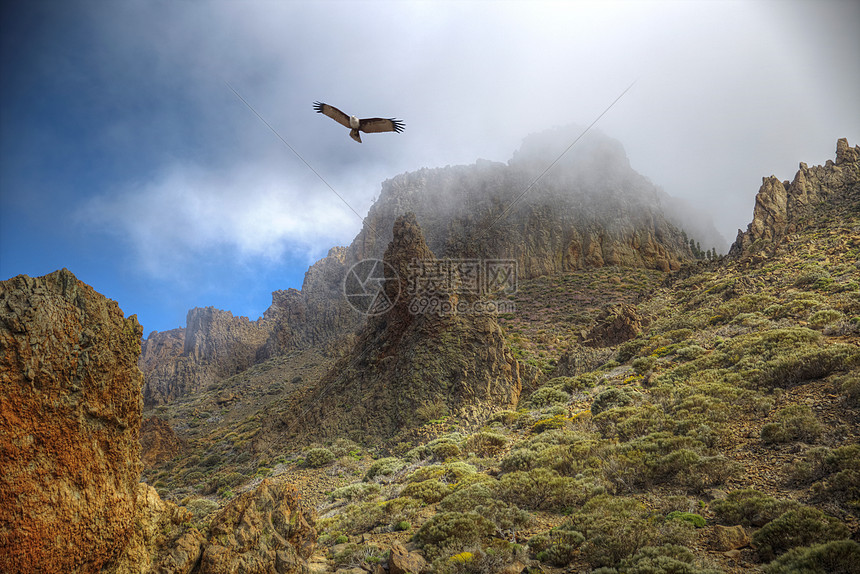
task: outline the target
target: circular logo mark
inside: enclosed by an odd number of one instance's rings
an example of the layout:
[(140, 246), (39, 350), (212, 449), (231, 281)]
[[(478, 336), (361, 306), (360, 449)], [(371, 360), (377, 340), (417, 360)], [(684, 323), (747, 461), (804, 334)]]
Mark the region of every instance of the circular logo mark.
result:
[(396, 270), (389, 264), (377, 259), (366, 259), (356, 263), (348, 270), (344, 280), (343, 288), (345, 297), (352, 307), (358, 311), (369, 316), (380, 315), (390, 310), (396, 302), (400, 293), (400, 283)]

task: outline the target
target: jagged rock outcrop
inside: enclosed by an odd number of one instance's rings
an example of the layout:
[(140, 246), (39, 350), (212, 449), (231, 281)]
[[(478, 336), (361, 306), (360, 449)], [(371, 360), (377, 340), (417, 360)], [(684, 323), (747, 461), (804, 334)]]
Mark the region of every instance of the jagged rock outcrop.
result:
[(295, 574), (307, 572), (307, 560), (313, 553), (316, 544), (315, 513), (303, 504), (298, 490), (286, 484), (265, 480), (254, 490), (243, 494), (218, 513), (211, 522), (208, 540), (200, 562), (199, 574), (230, 574), (238, 572), (245, 574)]
[(807, 223), (807, 219), (816, 205), (826, 201), (832, 201), (860, 193), (860, 146), (850, 147), (845, 138), (837, 140), (836, 161), (828, 160), (824, 166), (809, 167), (801, 162), (793, 181), (781, 181), (774, 176), (764, 177), (756, 197), (753, 218), (745, 233), (739, 229), (737, 238), (729, 252), (730, 256), (737, 257), (773, 251), (786, 236), (802, 230)]
[(207, 307), (192, 309), (187, 313), (186, 328), (151, 334), (143, 345), (140, 366), (145, 376), (144, 401), (147, 406), (167, 403), (186, 393), (204, 388), (216, 380), (233, 375), (248, 368), (257, 362), (257, 354), (265, 344), (271, 332), (272, 324), (262, 319), (251, 321), (245, 317), (235, 317), (228, 311)]
[(470, 295), (449, 290), (436, 293), (442, 304), (457, 310), (449, 314), (416, 311), (413, 303), (419, 295), (410, 292), (410, 274), (414, 273), (413, 261), (424, 261), (431, 265), (436, 259), (427, 244), (413, 214), (406, 214), (395, 221), (392, 240), (382, 258), (386, 265), (385, 293), (394, 304), (389, 311), (369, 318), (353, 349), (334, 366), (318, 385), (293, 408), (288, 418), (274, 417), (266, 422), (259, 444), (272, 440), (273, 435), (331, 436), (348, 435), (363, 441), (376, 437), (390, 437), (397, 431), (425, 422), (416, 417), (416, 410), (424, 404), (440, 402), (453, 415), (466, 406), (484, 408), (488, 413), (515, 405), (521, 390), (520, 366), (506, 346), (501, 329), (492, 315), (469, 312), (475, 300)]
[(349, 266), (356, 262), (347, 259), (347, 249), (343, 247), (333, 247), (327, 256), (310, 267), (305, 275), (301, 291), (293, 289), (274, 291), (271, 307), (264, 313), (264, 318), (272, 323), (272, 331), (265, 345), (258, 353), (258, 359), (262, 360), (274, 357), (293, 349), (322, 346), (358, 329), (363, 322), (364, 317), (350, 306), (343, 293), (343, 282)]
[(594, 347), (603, 347), (617, 345), (632, 339), (640, 334), (643, 326), (641, 318), (636, 307), (630, 304), (622, 303), (623, 304), (609, 306), (603, 310), (596, 320), (596, 324), (586, 336), (583, 344)]
[(129, 540), (119, 555), (101, 570), (101, 574), (141, 574), (153, 572), (160, 574), (189, 574), (196, 565), (202, 553), (204, 537), (197, 529), (189, 525), (192, 516), (189, 511), (170, 502), (162, 500), (154, 488), (144, 483), (139, 483), (136, 501), (136, 511)]
[(253, 321), (212, 307), (191, 309), (188, 313), (185, 328), (152, 333), (143, 344), (140, 366), (145, 376), (144, 400), (146, 407), (168, 403), (186, 394), (205, 388), (214, 382), (242, 371), (255, 364), (294, 350), (315, 346), (322, 348), (355, 331), (362, 324), (363, 316), (352, 308), (343, 295), (343, 280), (346, 273), (346, 248), (334, 247), (327, 256), (310, 267), (306, 274), (301, 291), (295, 289), (281, 290), (272, 293), (272, 304), (260, 319)]
[(142, 420), (140, 432), (141, 452), (141, 459), (145, 467), (152, 467), (179, 454), (184, 448), (183, 442), (174, 432), (168, 422), (155, 416), (151, 416)]
[(433, 253), (452, 258), (514, 259), (518, 262), (520, 277), (529, 278), (585, 268), (620, 265), (673, 271), (692, 256), (681, 232), (664, 214), (663, 205), (673, 200), (632, 169), (619, 142), (592, 132), (535, 183), (539, 176), (573, 139), (567, 129), (529, 136), (508, 164), (480, 161), (473, 165), (420, 170), (398, 176), (383, 183), (381, 199), (371, 208), (363, 228), (350, 247), (352, 259), (377, 256), (392, 237), (388, 231), (397, 216), (413, 211)]
[(22, 275), (0, 283), (0, 491), (0, 571), (7, 573), (95, 573), (127, 545), (134, 522), (140, 470), (141, 373), (137, 366), (142, 329), (135, 317), (125, 318), (117, 303), (102, 296), (65, 269), (36, 279)]
[[(364, 324), (364, 317), (350, 306), (343, 295), (343, 279), (352, 265), (367, 258), (381, 258), (392, 237), (394, 220), (412, 211), (432, 252), (448, 258), (516, 260), (521, 279), (587, 268), (617, 265), (674, 271), (693, 257), (681, 228), (684, 224), (685, 212), (676, 208), (675, 201), (631, 168), (621, 143), (591, 131), (549, 171), (542, 173), (580, 132), (563, 129), (529, 136), (508, 164), (479, 160), (473, 165), (420, 170), (398, 176), (383, 183), (380, 199), (371, 207), (363, 227), (348, 248), (337, 247), (308, 270), (301, 290), (274, 291), (272, 304), (259, 321), (238, 325), (238, 319), (216, 310), (191, 310), (181, 352), (178, 348), (179, 333), (155, 334), (144, 343), (145, 401), (148, 406), (165, 403), (252, 364), (297, 349), (338, 344)], [(687, 229), (703, 228), (701, 217)], [(223, 357), (237, 357), (232, 363)]]

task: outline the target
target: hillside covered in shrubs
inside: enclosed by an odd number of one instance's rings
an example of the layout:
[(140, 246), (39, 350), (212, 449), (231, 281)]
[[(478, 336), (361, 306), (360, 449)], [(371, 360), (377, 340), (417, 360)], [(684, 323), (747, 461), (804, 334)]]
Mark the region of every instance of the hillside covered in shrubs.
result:
[(393, 435), (354, 440), (342, 437), (309, 444), (259, 442), (265, 419), (273, 413), (290, 414), (277, 393), (257, 412), (230, 413), (216, 399), (238, 385), (264, 396), (272, 379), (285, 381), (279, 389), (302, 386), (298, 374), (335, 361), (331, 357), (304, 354), (265, 363), (198, 394), (154, 410), (186, 440), (180, 453), (146, 469), (144, 476), (164, 496), (192, 510), (195, 525), (205, 532), (215, 510), (267, 477), (294, 484), (317, 510), (318, 549), (308, 565), (312, 571), (486, 573), (583, 571), (601, 573), (850, 572), (860, 563), (860, 242), (860, 150), (840, 145), (839, 161), (815, 172), (821, 181), (842, 182), (822, 200), (796, 208), (770, 243), (750, 232), (731, 255), (687, 265), (674, 274), (611, 266), (525, 280), (511, 297), (519, 313), (498, 318), (509, 350), (532, 376), (524, 384), (516, 407), (478, 421), (449, 411), (445, 402), (428, 402), (415, 411), (413, 429)]

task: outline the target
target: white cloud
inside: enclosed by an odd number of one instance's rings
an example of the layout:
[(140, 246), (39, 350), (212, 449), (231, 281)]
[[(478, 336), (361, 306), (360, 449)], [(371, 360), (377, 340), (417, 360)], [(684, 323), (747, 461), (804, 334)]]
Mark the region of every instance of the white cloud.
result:
[[(131, 244), (139, 265), (147, 274), (166, 279), (182, 277), (197, 258), (207, 259), (225, 254), (240, 259), (264, 258), (275, 262), (287, 255), (300, 255), (310, 262), (323, 255), (333, 245), (348, 243), (361, 227), (360, 219), (319, 180), (275, 171), (263, 164), (242, 164), (226, 170), (196, 165), (174, 165), (165, 169), (154, 178), (92, 199), (79, 211), (78, 218), (99, 227), (104, 227)], [(360, 213), (366, 212), (368, 200), (363, 196), (364, 190), (346, 188), (338, 191)]]

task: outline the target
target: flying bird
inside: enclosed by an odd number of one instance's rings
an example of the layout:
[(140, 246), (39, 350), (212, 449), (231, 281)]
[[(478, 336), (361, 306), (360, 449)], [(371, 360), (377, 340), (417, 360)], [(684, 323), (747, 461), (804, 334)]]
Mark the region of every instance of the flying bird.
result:
[(330, 105), (319, 102), (314, 102), (314, 109), (319, 113), (321, 113), (333, 119), (340, 124), (350, 129), (350, 135), (356, 142), (362, 143), (359, 131), (367, 133), (394, 132), (399, 133), (403, 131), (404, 127), (404, 123), (400, 120), (388, 118), (370, 118), (360, 119), (355, 116), (349, 116), (340, 110)]

